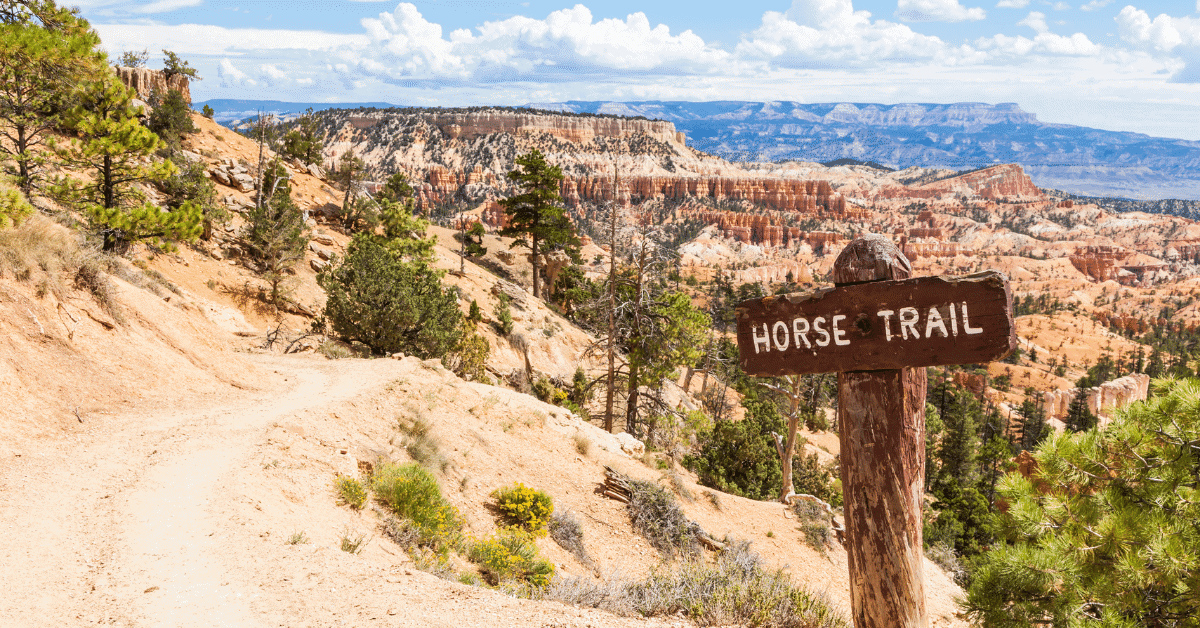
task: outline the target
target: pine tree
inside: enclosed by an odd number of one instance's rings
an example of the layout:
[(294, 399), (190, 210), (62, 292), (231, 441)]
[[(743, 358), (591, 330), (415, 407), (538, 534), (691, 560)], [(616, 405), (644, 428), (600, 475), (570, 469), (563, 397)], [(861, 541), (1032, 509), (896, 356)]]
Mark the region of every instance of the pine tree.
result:
[(534, 297), (541, 298), (539, 255), (546, 251), (578, 245), (578, 241), (562, 207), (556, 204), (562, 200), (559, 194), (559, 187), (563, 177), (561, 168), (549, 165), (540, 150), (535, 150), (516, 159), (516, 168), (507, 174), (507, 178), (520, 188), (520, 192), (498, 202), (504, 208), (510, 225), (500, 231), (500, 235), (517, 238), (513, 245), (530, 249), (533, 268), (532, 277), (532, 290)]
[(188, 134), (194, 133), (198, 130), (192, 121), (190, 108), (180, 92), (174, 89), (169, 89), (165, 95), (155, 91), (150, 95), (150, 103), (152, 107), (147, 126), (152, 131), (164, 142), (167, 154), (173, 154), (180, 150), (183, 137)]
[(318, 137), (317, 123), (311, 106), (297, 119), (295, 128), (286, 133), (283, 140), (282, 152), (289, 157), (299, 160), (306, 164), (322, 165), (323, 159), (322, 153), (324, 146)]
[(59, 9), (51, 2), (6, 2), (0, 10), (0, 110), (0, 132), (6, 141), (0, 141), (0, 154), (13, 164), (5, 170), (15, 177), (18, 187), (27, 195), (39, 187), (46, 161), (44, 150), (48, 148), (49, 132), (62, 124), (62, 114), (71, 107), (71, 90), (90, 76), (107, 70), (102, 53), (95, 52), (100, 40), (86, 23), (72, 12)]
[(56, 194), (80, 206), (88, 216), (95, 231), (102, 236), (104, 251), (120, 250), (135, 242), (144, 241), (167, 246), (174, 240), (192, 240), (202, 232), (202, 209), (194, 203), (186, 203), (172, 211), (164, 211), (147, 202), (136, 184), (162, 181), (178, 172), (170, 161), (142, 163), (163, 145), (152, 131), (140, 125), (137, 116), (138, 110), (131, 103), (133, 95), (112, 73), (105, 73), (97, 80), (85, 86), (82, 99), (86, 105), (78, 105), (69, 114), (66, 121), (81, 137), (57, 152), (68, 167), (90, 172), (92, 180), (83, 182), (62, 176), (55, 183)]
[(1031, 388), (1026, 388), (1024, 400), (1018, 409), (1019, 421), (1018, 428), (1020, 435), (1017, 445), (1018, 450), (1031, 450), (1048, 436), (1051, 430), (1046, 422), (1045, 412), (1038, 392)]
[(325, 315), (336, 334), (346, 341), (360, 342), (381, 355), (401, 352), (425, 359), (444, 356), (459, 347), (463, 337), (462, 315), (457, 305), (457, 297), (453, 291), (442, 286), (437, 273), (421, 259), (405, 259), (394, 252), (402, 247), (390, 247), (378, 238), (361, 233), (354, 236), (340, 265), (319, 277), (328, 294)]
[(1071, 432), (1079, 432), (1086, 431), (1096, 426), (1098, 422), (1098, 418), (1090, 412), (1087, 402), (1088, 389), (1080, 387), (1076, 391), (1068, 407), (1064, 423)]
[(1035, 465), (1031, 478), (1012, 473), (1001, 482), (1000, 494), (1008, 506), (1000, 521), (1002, 540), (977, 561), (966, 605), (972, 619), (981, 625), (1001, 627), (1031, 626), (1194, 627), (1200, 624), (1200, 596), (1196, 595), (1200, 565), (1200, 489), (1200, 381), (1182, 380), (1156, 383), (1155, 396), (1122, 409), (1108, 429), (1055, 435), (1032, 452)]
[(336, 178), (338, 183), (343, 186), (345, 190), (341, 216), (343, 225), (347, 232), (351, 232), (373, 228), (375, 216), (373, 204), (364, 203), (360, 204), (354, 202), (359, 187), (366, 177), (366, 166), (364, 161), (351, 149), (340, 156)]
[(196, 69), (191, 67), (187, 61), (183, 60), (174, 52), (164, 49), (164, 64), (163, 73), (168, 79), (172, 76), (179, 75), (184, 76), (191, 80), (202, 80)]
[(263, 187), (262, 201), (246, 214), (247, 224), (240, 239), (252, 257), (260, 263), (263, 276), (270, 285), (270, 302), (277, 308), (281, 301), (281, 286), (286, 277), (287, 271), (303, 258), (309, 237), (302, 213), (293, 201), (287, 171), (279, 161), (275, 159), (261, 179)]
[(385, 200), (397, 203), (406, 203), (410, 202), (413, 196), (413, 189), (409, 183), (406, 174), (400, 172), (396, 172), (389, 176), (378, 193), (377, 198), (382, 201)]

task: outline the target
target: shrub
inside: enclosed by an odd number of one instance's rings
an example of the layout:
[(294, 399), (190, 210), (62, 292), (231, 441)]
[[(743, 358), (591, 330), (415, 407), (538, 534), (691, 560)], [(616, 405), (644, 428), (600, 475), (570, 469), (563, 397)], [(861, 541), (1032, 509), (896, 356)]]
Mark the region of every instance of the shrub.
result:
[(522, 530), (509, 528), (501, 530), (494, 535), (473, 543), (468, 552), (468, 558), (479, 565), (489, 583), (493, 585), (514, 581), (526, 583), (541, 590), (549, 585), (554, 574), (554, 568), (552, 564), (540, 558), (535, 544), (533, 535)]
[(491, 494), (497, 499), (497, 505), (507, 523), (518, 526), (532, 534), (539, 535), (544, 534), (544, 529), (549, 521), (554, 509), (551, 497), (543, 491), (527, 487), (519, 482), (510, 487), (498, 489)]
[(459, 342), (462, 315), (458, 308), (456, 294), (442, 286), (437, 273), (421, 260), (404, 261), (396, 257), (386, 246), (360, 234), (351, 241), (344, 261), (336, 268), (320, 277), (320, 283), (328, 292), (326, 315), (334, 332), (344, 340), (361, 342), (377, 353), (390, 354), (400, 352), (425, 359), (445, 356)]
[(306, 544), (310, 542), (306, 535), (304, 531), (299, 531), (289, 536), (286, 543), (290, 545), (295, 545)]
[(443, 365), (460, 377), (469, 381), (483, 381), (486, 376), (486, 365), (490, 352), (490, 344), (487, 338), (477, 332), (475, 326), (469, 319), (464, 318), (459, 339), (454, 349), (442, 358)]
[(198, 130), (192, 122), (190, 108), (178, 90), (171, 89), (164, 95), (155, 90), (150, 96), (150, 103), (153, 108), (146, 125), (166, 144), (167, 151), (173, 153), (181, 148), (180, 144), (183, 137)]
[(806, 544), (818, 551), (824, 557), (830, 544), (831, 523), (829, 513), (819, 504), (805, 500), (798, 500), (793, 507), (793, 511), (796, 515), (799, 522), (799, 529), (803, 534)]
[(364, 535), (352, 536), (352, 532), (347, 527), (341, 535), (340, 544), (340, 549), (345, 552), (352, 554), (359, 554), (365, 548), (369, 541)]
[(591, 578), (559, 579), (543, 593), (542, 597), (576, 605), (588, 606), (620, 614), (636, 613), (645, 617), (683, 615), (704, 626), (754, 626), (776, 628), (845, 628), (849, 623), (825, 601), (794, 585), (782, 570), (770, 570), (764, 567), (760, 557), (744, 542), (731, 542), (715, 563), (711, 565), (699, 560), (689, 561), (676, 571), (656, 571), (644, 580), (633, 582), (608, 581), (597, 585)]
[(205, 104), (202, 109), (201, 112), (204, 117), (211, 119), (214, 117), (215, 112), (209, 104)]
[(428, 468), (444, 468), (448, 462), (440, 452), (440, 443), (432, 432), (432, 424), (422, 416), (417, 416), (406, 422), (402, 420), (397, 428), (404, 436), (403, 446), (410, 457), (418, 463)]
[(699, 551), (693, 526), (679, 506), (673, 494), (652, 481), (630, 480), (631, 498), (628, 508), (633, 528), (649, 541), (651, 545), (668, 557), (674, 557), (677, 553), (686, 556), (693, 556)]
[(342, 501), (356, 510), (362, 509), (366, 502), (368, 495), (366, 490), (362, 483), (357, 479), (352, 477), (340, 475), (335, 479), (335, 486)]
[(496, 320), (495, 326), (500, 334), (506, 337), (513, 333), (514, 324), (509, 305), (511, 299), (506, 294), (501, 293), (493, 310), (493, 315)]
[(18, 189), (0, 186), (0, 230), (15, 226), (19, 226), (22, 221), (32, 213), (33, 209)]
[(371, 485), (378, 499), (392, 510), (397, 516), (410, 520), (416, 528), (419, 543), (427, 545), (447, 546), (461, 529), (462, 523), (458, 511), (442, 496), (439, 484), (433, 474), (417, 464), (398, 465), (393, 463), (387, 463), (377, 468)]
[(772, 431), (782, 433), (784, 429), (783, 421), (774, 405), (767, 401), (746, 398), (742, 403), (747, 410), (745, 419), (740, 421), (721, 420), (716, 423), (711, 433), (701, 439), (703, 444), (698, 455), (684, 457), (685, 466), (697, 473), (700, 483), (721, 491), (754, 499), (773, 499), (778, 493), (782, 477), (779, 459), (771, 435)]
[(594, 563), (588, 554), (583, 544), (583, 531), (578, 518), (570, 512), (552, 514), (548, 528), (550, 536), (557, 544), (571, 553), (585, 566), (593, 567)]
[(580, 455), (589, 456), (591, 451), (592, 443), (590, 439), (580, 433), (576, 433), (574, 436), (574, 441), (576, 450)]

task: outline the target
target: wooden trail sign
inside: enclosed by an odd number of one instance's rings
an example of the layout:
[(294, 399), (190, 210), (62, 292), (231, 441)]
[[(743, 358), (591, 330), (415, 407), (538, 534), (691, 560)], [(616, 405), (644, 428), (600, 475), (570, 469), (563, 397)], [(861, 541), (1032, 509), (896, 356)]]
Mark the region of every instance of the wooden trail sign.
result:
[(765, 297), (740, 304), (736, 310), (738, 340), (742, 370), (751, 375), (774, 375), (892, 369), (938, 365), (979, 363), (991, 361), (1009, 353), (1016, 345), (1008, 281), (1002, 273), (986, 272), (964, 277), (932, 277), (864, 283), (815, 291), (811, 293)]
[(838, 419), (852, 617), (854, 628), (928, 628), (923, 581), (922, 510), (925, 462), (925, 366), (985, 362), (1004, 356), (1016, 346), (1009, 286), (1003, 274), (992, 272), (957, 278), (911, 278), (911, 264), (889, 238), (872, 234), (854, 240), (841, 252), (833, 267), (834, 288), (810, 294), (762, 298), (741, 303), (736, 310), (742, 369), (754, 376), (838, 372)]

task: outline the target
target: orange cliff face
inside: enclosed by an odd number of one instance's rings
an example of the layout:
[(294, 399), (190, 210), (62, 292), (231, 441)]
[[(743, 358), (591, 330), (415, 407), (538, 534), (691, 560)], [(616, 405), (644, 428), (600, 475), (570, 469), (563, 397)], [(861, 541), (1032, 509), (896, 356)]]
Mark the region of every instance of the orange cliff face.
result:
[(1016, 164), (1003, 164), (974, 171), (913, 187), (894, 185), (884, 187), (879, 193), (880, 198), (891, 199), (907, 198), (928, 199), (950, 196), (963, 195), (991, 200), (1002, 199), (1042, 199), (1044, 195), (1023, 170), (1021, 166)]

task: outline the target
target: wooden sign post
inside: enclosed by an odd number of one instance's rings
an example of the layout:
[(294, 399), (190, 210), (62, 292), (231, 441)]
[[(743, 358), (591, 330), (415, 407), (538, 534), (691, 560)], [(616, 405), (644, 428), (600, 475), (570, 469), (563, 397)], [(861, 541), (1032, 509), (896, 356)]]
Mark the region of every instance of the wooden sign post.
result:
[(768, 375), (838, 372), (838, 416), (853, 626), (857, 628), (926, 628), (927, 622), (923, 581), (922, 517), (925, 458), (925, 366), (990, 362), (1005, 355), (1017, 346), (1007, 277), (995, 271), (962, 277), (910, 278), (912, 266), (895, 244), (885, 236), (869, 235), (854, 240), (838, 257), (833, 268), (834, 288), (807, 294), (766, 297), (741, 303), (736, 310), (741, 367), (750, 375)]

